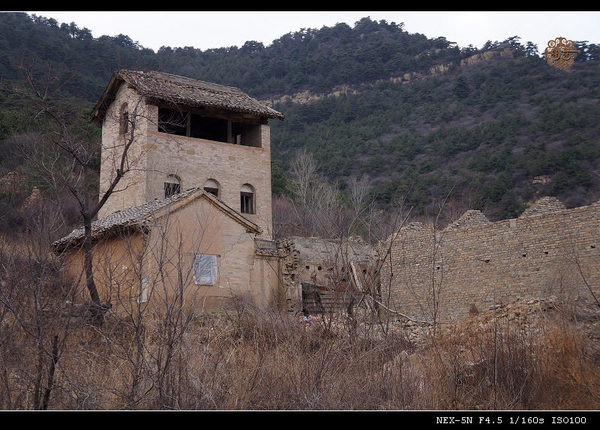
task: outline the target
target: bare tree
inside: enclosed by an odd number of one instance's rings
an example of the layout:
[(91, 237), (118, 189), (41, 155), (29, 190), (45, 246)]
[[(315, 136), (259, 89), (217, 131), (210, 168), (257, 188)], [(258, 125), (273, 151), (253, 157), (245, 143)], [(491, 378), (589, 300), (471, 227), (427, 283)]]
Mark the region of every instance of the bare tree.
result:
[(291, 166), (291, 176), (294, 181), (294, 193), (300, 207), (304, 209), (307, 208), (310, 203), (311, 195), (311, 189), (314, 187), (318, 180), (317, 169), (317, 165), (312, 154), (305, 149), (301, 149), (296, 155), (292, 161)]
[[(198, 265), (194, 257), (214, 245), (210, 236), (211, 221), (216, 221), (215, 214), (209, 210), (198, 210), (195, 222), (185, 222), (186, 226), (194, 226), (181, 230), (180, 218), (169, 212), (149, 222), (151, 226), (150, 232), (145, 232), (143, 242), (130, 233), (121, 233), (99, 244), (95, 257), (103, 262), (99, 269), (116, 306), (109, 314), (114, 326), (120, 327), (127, 335), (119, 336), (108, 327), (101, 330), (102, 335), (125, 364), (122, 368), (122, 385), (108, 388), (116, 393), (124, 409), (150, 408), (155, 409), (177, 409), (186, 408), (185, 389), (188, 385), (190, 358), (185, 338), (194, 319), (204, 307), (203, 290), (196, 285), (195, 271), (207, 268)], [(125, 266), (127, 271), (120, 270)]]
[(363, 176), (362, 178), (353, 177), (349, 180), (350, 200), (351, 206), (353, 210), (355, 218), (360, 218), (364, 213), (367, 209), (369, 205), (368, 199), (369, 189), (369, 182), (367, 177)]
[[(111, 304), (102, 304), (93, 275), (93, 259), (92, 222), (112, 194), (125, 174), (135, 168), (135, 163), (130, 154), (136, 135), (136, 127), (142, 113), (142, 103), (143, 97), (139, 97), (126, 119), (126, 134), (120, 145), (120, 153), (118, 166), (106, 189), (97, 201), (89, 197), (90, 178), (97, 168), (101, 146), (86, 131), (74, 126), (68, 110), (51, 96), (52, 86), (56, 80), (49, 71), (42, 81), (33, 74), (32, 67), (22, 64), (20, 68), (28, 85), (29, 95), (37, 104), (37, 117), (43, 116), (49, 119), (51, 124), (51, 132), (46, 133), (46, 139), (56, 151), (50, 166), (30, 152), (28, 159), (53, 188), (64, 188), (70, 193), (77, 203), (84, 230), (84, 262), (86, 286), (92, 303), (90, 309), (95, 323), (101, 324), (103, 315)], [(61, 169), (56, 169), (60, 158), (63, 164)]]
[[(41, 199), (31, 208), (27, 218), (27, 231), (0, 246), (0, 356), (2, 367), (2, 386), (0, 390), (3, 408), (10, 409), (30, 408), (35, 409), (49, 409), (52, 394), (56, 387), (57, 370), (64, 374), (60, 361), (66, 349), (67, 340), (73, 331), (72, 313), (68, 307), (76, 293), (76, 286), (60, 273), (60, 264), (49, 251), (50, 234), (57, 220), (56, 207), (52, 207), (51, 202)], [(18, 387), (24, 387), (28, 395), (24, 396)]]
[(312, 236), (335, 237), (347, 235), (348, 227), (348, 219), (351, 215), (347, 213), (347, 209), (343, 204), (340, 192), (337, 186), (327, 181), (317, 170), (317, 164), (312, 154), (305, 149), (301, 149), (292, 160), (290, 175), (293, 181), (293, 205), (298, 222), (304, 235)]

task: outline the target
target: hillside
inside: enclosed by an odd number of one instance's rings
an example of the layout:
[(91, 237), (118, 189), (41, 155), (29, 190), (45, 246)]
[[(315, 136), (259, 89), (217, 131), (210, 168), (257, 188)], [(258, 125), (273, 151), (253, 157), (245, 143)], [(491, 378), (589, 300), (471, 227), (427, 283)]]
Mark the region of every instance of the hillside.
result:
[(349, 177), (368, 176), (374, 198), (384, 209), (399, 198), (406, 198), (416, 216), (434, 212), (437, 205), (450, 193), (450, 201), (455, 207), (480, 209), (491, 219), (513, 217), (522, 212), (528, 203), (541, 195), (558, 196), (568, 208), (600, 199), (600, 88), (599, 45), (576, 41), (580, 53), (571, 69), (559, 70), (548, 66), (531, 43), (522, 43), (516, 36), (502, 42), (488, 42), (482, 49), (460, 48), (444, 38), (431, 39), (404, 31), (402, 24), (379, 22), (364, 18), (351, 27), (344, 24), (286, 34), (268, 46), (250, 40), (242, 46), (203, 51), (189, 47), (164, 47), (156, 52), (136, 44), (127, 35), (93, 38), (88, 29), (18, 13), (1, 13), (0, 18), (0, 74), (3, 90), (0, 94), (0, 176), (17, 167), (19, 162), (6, 154), (7, 142), (28, 131), (32, 121), (23, 100), (16, 99), (10, 90), (19, 85), (19, 63), (34, 64), (42, 77), (46, 67), (59, 77), (56, 96), (70, 100), (84, 114), (100, 95), (112, 72), (118, 68), (154, 69), (237, 87), (257, 98), (268, 102), (287, 116), (284, 122), (272, 121), (273, 160), (285, 170), (297, 150), (306, 147), (319, 163), (320, 171), (344, 190)]
[(569, 207), (590, 203), (600, 197), (598, 185), (599, 128), (600, 108), (598, 104), (600, 71), (597, 61), (578, 63), (568, 71), (553, 69), (538, 57), (498, 55), (474, 63), (452, 64), (447, 71), (400, 82), (392, 80), (383, 81), (354, 94), (325, 97), (310, 103), (282, 102), (276, 107), (287, 114), (286, 124), (274, 124), (272, 134), (274, 142), (286, 142), (276, 148), (275, 159), (284, 166), (286, 156), (298, 148), (307, 147), (314, 153), (327, 176), (344, 179), (354, 175), (369, 175), (374, 191), (381, 202), (388, 203), (396, 196), (405, 196), (418, 212), (433, 211), (432, 202), (441, 202), (451, 189), (453, 198), (467, 207), (483, 210), (494, 219), (516, 216), (524, 209), (524, 204), (542, 195), (558, 196)]

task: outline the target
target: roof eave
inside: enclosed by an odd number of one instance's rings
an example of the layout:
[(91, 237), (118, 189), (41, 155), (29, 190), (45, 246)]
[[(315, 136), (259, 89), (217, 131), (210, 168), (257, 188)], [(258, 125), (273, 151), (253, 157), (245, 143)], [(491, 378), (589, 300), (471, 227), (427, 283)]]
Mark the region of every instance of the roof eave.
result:
[[(99, 231), (92, 231), (92, 241), (95, 242), (110, 236), (120, 234), (124, 232), (133, 233), (133, 232), (148, 233), (150, 229), (146, 225), (144, 221), (137, 221), (115, 226)], [(59, 255), (69, 249), (82, 245), (85, 235), (80, 235), (67, 240), (60, 239), (51, 244), (51, 247), (55, 254)]]
[(90, 122), (95, 122), (101, 124), (103, 120), (106, 113), (107, 108), (112, 102), (119, 87), (124, 80), (122, 76), (118, 72), (114, 72), (110, 80), (102, 94), (100, 98), (92, 110), (90, 117)]
[[(150, 228), (148, 222), (150, 218), (158, 219), (180, 209), (199, 197), (204, 197), (218, 209), (246, 228), (247, 232), (252, 233), (261, 234), (262, 230), (259, 226), (236, 211), (217, 198), (199, 188), (188, 195), (177, 201), (173, 202), (166, 206), (157, 209), (138, 220), (112, 226), (108, 228), (92, 232), (92, 240), (97, 240), (125, 230), (132, 231), (148, 232)], [(53, 251), (58, 254), (76, 246), (83, 240), (84, 236), (80, 235), (67, 240), (60, 239), (52, 244)]]
[(275, 119), (284, 120), (285, 116), (281, 113), (271, 108), (267, 111), (258, 111), (246, 109), (237, 109), (234, 107), (222, 106), (209, 103), (194, 102), (189, 100), (179, 100), (175, 101), (166, 97), (162, 97), (156, 94), (146, 94), (148, 102), (151, 102), (156, 104), (161, 103), (166, 103), (183, 108), (187, 107), (190, 108), (208, 108), (216, 111), (234, 114), (243, 114), (255, 116), (257, 118)]
[[(127, 73), (121, 73), (120, 69), (119, 71), (114, 72), (110, 80), (97, 103), (93, 108), (90, 120), (99, 124), (102, 123), (108, 107), (113, 101), (119, 87), (124, 81), (135, 87), (139, 93), (140, 90), (133, 80), (128, 79)], [(243, 109), (237, 109), (225, 106), (216, 106), (209, 104), (199, 104), (199, 106), (204, 106), (217, 108), (227, 112), (252, 114), (262, 118), (284, 120), (284, 115), (280, 112), (267, 106), (258, 111)], [(159, 94), (143, 94), (146, 96), (156, 100), (173, 101), (163, 97)], [(193, 106), (194, 104), (187, 100), (182, 100), (182, 105)], [(246, 94), (245, 95), (254, 101), (251, 97)]]

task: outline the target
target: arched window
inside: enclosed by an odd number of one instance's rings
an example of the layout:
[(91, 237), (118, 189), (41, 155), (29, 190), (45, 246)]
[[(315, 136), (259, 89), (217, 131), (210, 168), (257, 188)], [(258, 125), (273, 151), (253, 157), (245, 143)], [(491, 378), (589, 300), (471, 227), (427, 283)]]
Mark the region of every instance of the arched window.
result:
[(171, 174), (166, 177), (164, 184), (165, 199), (173, 195), (181, 192), (181, 179), (177, 175)]
[(121, 107), (119, 113), (119, 133), (123, 135), (127, 133), (129, 129), (129, 120), (127, 108), (127, 103), (124, 103)]
[(203, 189), (207, 192), (212, 194), (218, 198), (220, 198), (220, 187), (219, 182), (213, 179), (208, 179), (205, 183), (203, 187)]
[(250, 214), (255, 214), (255, 192), (253, 187), (248, 184), (244, 184), (241, 189), (240, 195), (241, 197), (241, 207), (240, 209), (241, 213)]

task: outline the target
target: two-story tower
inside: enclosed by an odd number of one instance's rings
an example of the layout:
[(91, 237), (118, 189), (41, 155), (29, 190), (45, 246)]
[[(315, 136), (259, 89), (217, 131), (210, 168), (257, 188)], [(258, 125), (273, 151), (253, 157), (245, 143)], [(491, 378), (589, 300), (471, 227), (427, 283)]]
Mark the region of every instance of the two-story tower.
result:
[(98, 215), (100, 219), (115, 211), (163, 198), (190, 188), (200, 187), (216, 196), (224, 203), (261, 227), (263, 238), (271, 239), (272, 233), (270, 131), (268, 120), (274, 118), (283, 120), (283, 115), (252, 98), (238, 89), (165, 73), (121, 70), (114, 74), (93, 111), (92, 119), (102, 124), (102, 148), (100, 182), (101, 197), (121, 166), (123, 149), (131, 142), (123, 169), (126, 173)]

